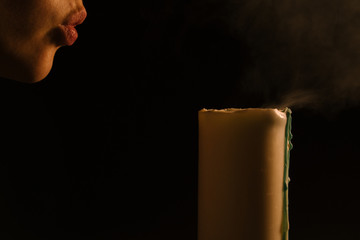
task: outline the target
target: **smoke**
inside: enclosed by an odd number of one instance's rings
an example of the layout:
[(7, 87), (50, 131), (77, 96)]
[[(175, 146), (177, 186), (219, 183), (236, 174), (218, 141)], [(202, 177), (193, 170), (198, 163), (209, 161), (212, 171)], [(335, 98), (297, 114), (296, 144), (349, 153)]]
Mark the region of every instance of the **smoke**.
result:
[(264, 105), (271, 106), (288, 106), (294, 108), (311, 108), (316, 109), (327, 108), (340, 109), (359, 104), (360, 100), (360, 2), (355, 0), (247, 0), (243, 1), (229, 0), (217, 0), (191, 6), (206, 9), (193, 11), (202, 11), (202, 16), (207, 15), (207, 17), (197, 18), (192, 23), (200, 26), (215, 24), (225, 28), (228, 34), (239, 40), (239, 44), (246, 44), (249, 64), (239, 78), (237, 86), (237, 96), (245, 96), (249, 97), (262, 95)]
[(295, 1), (278, 0), (276, 1), (264, 1), (258, 5), (259, 9), (252, 24), (248, 25), (247, 36), (249, 45), (253, 50), (258, 71), (263, 73), (263, 80), (273, 82), (273, 86), (281, 89), (281, 84), (285, 87), (278, 94), (278, 104), (297, 108), (301, 107), (318, 108), (330, 105), (334, 108), (341, 108), (359, 103), (360, 95), (360, 2), (348, 0), (342, 1), (335, 1), (321, 0), (313, 1), (309, 0)]

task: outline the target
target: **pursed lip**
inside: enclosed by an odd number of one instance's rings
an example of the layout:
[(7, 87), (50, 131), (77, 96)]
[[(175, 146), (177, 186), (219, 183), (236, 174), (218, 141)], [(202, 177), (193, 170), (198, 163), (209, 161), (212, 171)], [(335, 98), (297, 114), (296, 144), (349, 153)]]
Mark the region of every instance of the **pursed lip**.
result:
[(83, 10), (78, 11), (75, 13), (71, 14), (67, 17), (62, 25), (68, 26), (72, 26), (74, 27), (83, 23), (87, 16), (87, 13), (85, 9), (81, 9)]
[(78, 36), (77, 30), (74, 28), (78, 25), (79, 25), (84, 22), (85, 18), (87, 17), (87, 13), (85, 9), (76, 12), (69, 15), (61, 25), (60, 23), (60, 29), (62, 33), (61, 41), (61, 45), (66, 45), (70, 46), (73, 45), (76, 40), (77, 40)]

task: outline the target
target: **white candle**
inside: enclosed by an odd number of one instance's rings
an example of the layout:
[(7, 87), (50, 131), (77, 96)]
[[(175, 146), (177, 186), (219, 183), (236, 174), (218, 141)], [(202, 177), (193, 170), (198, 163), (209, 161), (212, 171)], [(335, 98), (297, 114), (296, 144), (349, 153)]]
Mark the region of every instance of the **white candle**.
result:
[(287, 209), (288, 162), (291, 145), (290, 141), (291, 113), (289, 109), (282, 110), (272, 109), (238, 109), (208, 110), (204, 109), (199, 112), (199, 177), (198, 210), (198, 240), (286, 240), (288, 236), (288, 213)]

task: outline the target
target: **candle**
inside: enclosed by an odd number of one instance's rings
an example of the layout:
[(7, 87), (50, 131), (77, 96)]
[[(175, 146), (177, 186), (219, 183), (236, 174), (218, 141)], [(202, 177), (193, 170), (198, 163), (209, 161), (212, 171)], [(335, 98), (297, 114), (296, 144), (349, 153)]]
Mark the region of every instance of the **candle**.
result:
[(199, 160), (198, 225), (198, 240), (288, 240), (288, 188), (289, 152), (292, 146), (290, 142), (291, 138), (291, 111), (287, 108), (283, 110), (271, 109), (231, 109), (218, 110), (199, 110)]

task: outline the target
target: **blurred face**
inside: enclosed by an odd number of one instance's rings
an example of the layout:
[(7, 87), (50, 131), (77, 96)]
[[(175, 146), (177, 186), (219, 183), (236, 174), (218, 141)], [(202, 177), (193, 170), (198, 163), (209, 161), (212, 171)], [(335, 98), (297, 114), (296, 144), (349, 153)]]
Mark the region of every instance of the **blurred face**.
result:
[(0, 76), (11, 79), (23, 82), (36, 82), (41, 80), (47, 76), (51, 69), (55, 53), (61, 46), (72, 45), (75, 41), (77, 37), (75, 26), (83, 22), (86, 16), (86, 12), (81, 0), (0, 0)]

